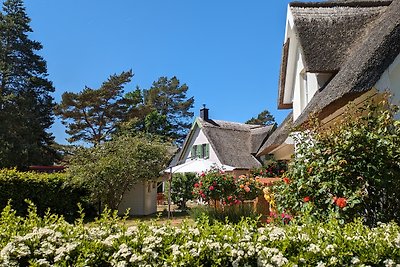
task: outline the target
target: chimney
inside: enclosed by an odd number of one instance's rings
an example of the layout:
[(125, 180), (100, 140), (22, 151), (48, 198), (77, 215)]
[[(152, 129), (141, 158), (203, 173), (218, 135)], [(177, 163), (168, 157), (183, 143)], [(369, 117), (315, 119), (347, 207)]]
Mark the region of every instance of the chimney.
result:
[(203, 103), (203, 107), (204, 108), (200, 109), (200, 117), (204, 120), (206, 121), (209, 120), (209, 112), (208, 114), (209, 109), (205, 107), (207, 106), (204, 104)]

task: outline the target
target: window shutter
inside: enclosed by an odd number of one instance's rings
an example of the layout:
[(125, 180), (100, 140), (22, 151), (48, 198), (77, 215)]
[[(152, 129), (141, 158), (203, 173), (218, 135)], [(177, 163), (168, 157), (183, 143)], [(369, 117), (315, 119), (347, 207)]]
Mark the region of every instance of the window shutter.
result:
[(197, 146), (197, 152), (196, 150), (197, 154), (196, 157), (199, 158), (203, 157), (202, 156), (202, 148), (199, 144), (199, 146)]
[(195, 145), (193, 146), (192, 147), (191, 154), (191, 158), (194, 159), (196, 158), (197, 146)]
[(208, 159), (209, 157), (209, 144), (206, 144), (205, 149), (205, 158)]

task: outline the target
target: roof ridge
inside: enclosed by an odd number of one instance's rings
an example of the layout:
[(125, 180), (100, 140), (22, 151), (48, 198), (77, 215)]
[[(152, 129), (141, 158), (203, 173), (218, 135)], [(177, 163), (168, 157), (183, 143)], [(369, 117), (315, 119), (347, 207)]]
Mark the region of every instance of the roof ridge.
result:
[(331, 0), (333, 1), (317, 2), (301, 2), (297, 1), (289, 3), (290, 8), (291, 7), (308, 7), (313, 8), (313, 7), (317, 8), (324, 7), (370, 7), (389, 6), (392, 2), (394, 0)]

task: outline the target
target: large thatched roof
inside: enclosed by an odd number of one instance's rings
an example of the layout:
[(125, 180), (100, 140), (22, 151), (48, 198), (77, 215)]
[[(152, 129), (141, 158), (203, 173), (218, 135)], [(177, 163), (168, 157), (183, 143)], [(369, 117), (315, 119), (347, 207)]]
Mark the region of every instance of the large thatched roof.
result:
[[(293, 16), (296, 32), (302, 50), (307, 71), (321, 73), (328, 72), (333, 74), (333, 78), (315, 94), (301, 114), (293, 124), (288, 121), (291, 114), (285, 120), (263, 145), (258, 154), (264, 154), (283, 143), (289, 133), (291, 126), (295, 127), (305, 122), (308, 118), (311, 112), (319, 112), (320, 117), (324, 118), (349, 102), (372, 88), (380, 78), (383, 73), (400, 53), (400, 0), (333, 0), (322, 2), (294, 2), (289, 5)], [(282, 66), (280, 75), (279, 96), (283, 97), (286, 75), (286, 62), (288, 50), (287, 48), (283, 50)], [(289, 43), (287, 39), (285, 46)]]
[[(340, 60), (341, 62), (338, 68), (338, 72), (323, 90), (318, 91), (293, 125), (298, 125), (304, 122), (308, 117), (311, 112), (322, 111), (319, 116), (324, 117), (373, 87), (379, 79), (384, 71), (386, 70), (400, 52), (400, 0), (394, 1), (350, 1), (350, 3), (364, 3), (357, 9), (373, 9), (378, 8), (379, 10), (368, 18), (365, 18), (368, 22), (362, 33), (349, 45), (350, 49), (346, 53), (346, 57)], [(367, 7), (368, 3), (375, 7)], [(377, 3), (382, 5), (376, 8)], [(346, 3), (347, 2), (340, 1), (340, 3)], [(332, 49), (336, 48), (333, 44)], [(315, 9), (312, 6), (310, 10)]]
[(262, 155), (268, 154), (269, 153), (274, 149), (285, 142), (289, 135), (292, 130), (293, 124), (293, 113), (291, 112), (279, 126), (270, 136), (267, 140), (258, 151), (257, 156)]
[(222, 164), (232, 166), (238, 168), (247, 168), (260, 167), (261, 163), (254, 156), (274, 128), (274, 126), (262, 126), (216, 120), (205, 120), (198, 118), (200, 124), (203, 131)]

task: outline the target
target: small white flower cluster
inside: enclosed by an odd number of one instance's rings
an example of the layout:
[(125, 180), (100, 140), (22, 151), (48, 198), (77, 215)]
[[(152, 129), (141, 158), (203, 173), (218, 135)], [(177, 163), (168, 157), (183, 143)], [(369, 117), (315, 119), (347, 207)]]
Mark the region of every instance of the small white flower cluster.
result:
[(395, 224), (381, 224), (375, 228), (369, 228), (359, 223), (353, 223), (349, 225), (331, 224), (311, 224), (259, 227), (245, 221), (235, 225), (218, 223), (211, 225), (207, 223), (182, 224), (178, 226), (138, 223), (138, 225), (126, 228), (119, 224), (95, 223), (88, 225), (75, 225), (51, 223), (42, 227), (23, 227), (13, 235), (7, 234), (6, 224), (0, 224), (0, 232), (4, 236), (12, 236), (5, 240), (0, 240), (0, 266), (23, 266), (27, 265), (42, 266), (96, 266), (103, 265), (120, 267), (125, 266), (281, 266), (366, 266), (370, 265), (399, 266), (400, 250), (400, 227)]

